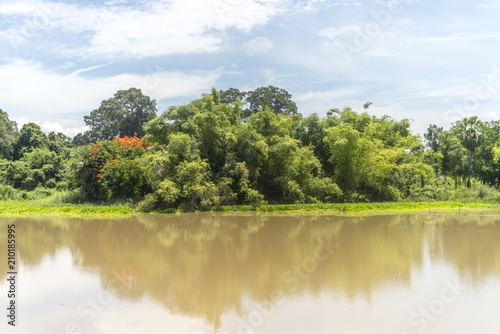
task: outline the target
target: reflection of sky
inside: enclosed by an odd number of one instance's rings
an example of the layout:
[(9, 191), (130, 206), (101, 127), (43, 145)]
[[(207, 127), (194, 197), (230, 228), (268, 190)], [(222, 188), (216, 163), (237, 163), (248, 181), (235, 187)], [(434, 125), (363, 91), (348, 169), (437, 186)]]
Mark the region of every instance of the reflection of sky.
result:
[[(40, 333), (63, 333), (70, 328), (79, 329), (81, 334), (113, 333), (170, 333), (174, 334), (213, 333), (213, 328), (198, 318), (172, 314), (162, 306), (146, 297), (137, 302), (120, 299), (103, 290), (97, 275), (87, 273), (73, 265), (69, 249), (58, 251), (55, 258), (45, 258), (37, 268), (21, 271), (18, 289), (22, 294), (18, 299), (19, 307), (17, 333), (35, 334)], [(370, 299), (360, 296), (352, 300), (335, 293), (308, 294), (300, 296), (281, 298), (276, 304), (265, 307), (259, 302), (244, 298), (245, 314), (241, 317), (232, 312), (222, 315), (222, 326), (218, 332), (222, 334), (253, 331), (253, 333), (375, 333), (417, 333), (419, 328), (408, 325), (408, 316), (431, 303), (446, 286), (447, 281), (454, 282), (459, 274), (449, 267), (428, 262), (420, 272), (414, 272), (411, 287), (396, 284), (382, 287), (373, 293)], [(425, 333), (476, 333), (479, 325), (486, 333), (500, 330), (496, 317), (500, 298), (500, 279), (491, 277), (478, 288), (467, 287), (429, 326)], [(103, 303), (96, 302), (98, 310), (91, 316), (90, 299), (102, 297)], [(5, 291), (6, 285), (1, 283), (0, 291)]]
[[(25, 268), (21, 261), (17, 289), (19, 293), (16, 302), (18, 306), (15, 333), (29, 334), (68, 333), (92, 334), (105, 333), (164, 333), (167, 328), (169, 333), (210, 333), (210, 327), (204, 324), (202, 320), (183, 316), (172, 315), (157, 303), (146, 298), (137, 303), (127, 301), (120, 298), (103, 289), (98, 275), (89, 273), (74, 265), (71, 253), (68, 249), (60, 249), (53, 258), (44, 257), (40, 265), (34, 268)], [(7, 286), (3, 281), (0, 285), (0, 291), (6, 291)]]

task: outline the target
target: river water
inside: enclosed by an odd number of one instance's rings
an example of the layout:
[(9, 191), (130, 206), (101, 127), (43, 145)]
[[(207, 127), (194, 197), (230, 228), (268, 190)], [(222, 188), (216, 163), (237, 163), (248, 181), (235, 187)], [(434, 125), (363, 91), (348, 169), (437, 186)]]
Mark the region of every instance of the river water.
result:
[[(401, 334), (426, 333), (500, 333), (500, 216), (421, 215), (377, 216), (372, 217), (225, 215), (203, 213), (179, 215), (146, 215), (124, 219), (0, 218), (0, 290), (3, 312), (0, 333), (52, 334), (73, 333), (87, 334), (168, 333), (319, 333), (342, 334), (362, 333)], [(16, 328), (7, 325), (7, 225), (15, 224), (18, 259), (16, 295)]]

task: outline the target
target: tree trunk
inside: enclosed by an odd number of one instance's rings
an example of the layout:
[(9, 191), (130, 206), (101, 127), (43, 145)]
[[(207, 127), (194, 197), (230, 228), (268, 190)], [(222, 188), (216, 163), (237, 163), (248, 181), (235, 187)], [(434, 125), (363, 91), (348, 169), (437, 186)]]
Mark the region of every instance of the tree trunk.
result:
[[(455, 175), (455, 189), (457, 189), (458, 183), (458, 175)], [(499, 177), (499, 181), (500, 183), (500, 179)]]
[(469, 153), (468, 170), (468, 174), (467, 187), (470, 188), (471, 186), (470, 178), (471, 172), (471, 149), (469, 149)]

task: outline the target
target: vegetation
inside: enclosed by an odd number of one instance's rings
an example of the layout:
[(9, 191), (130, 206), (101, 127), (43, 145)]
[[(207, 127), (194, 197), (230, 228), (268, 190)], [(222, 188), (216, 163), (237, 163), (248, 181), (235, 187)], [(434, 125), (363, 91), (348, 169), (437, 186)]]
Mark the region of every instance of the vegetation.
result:
[(475, 117), (466, 118), (451, 125), (449, 131), (431, 124), (423, 139), (410, 131), (410, 119), (396, 120), (388, 116), (378, 117), (367, 114), (372, 102), (363, 104), (364, 111), (359, 113), (348, 107), (330, 109), (323, 118), (315, 114), (305, 117), (299, 113), (289, 93), (270, 85), (246, 93), (233, 88), (223, 91), (214, 90), (185, 105), (170, 107), (156, 118), (156, 102), (135, 88), (118, 92), (83, 119), (90, 129), (72, 139), (60, 133), (45, 134), (37, 124), (29, 123), (20, 128), (0, 109), (0, 200), (44, 200), (44, 205), (91, 205), (113, 203), (127, 203), (126, 207), (149, 211), (202, 210), (235, 208), (260, 208), (266, 212), (273, 204), (275, 209), (296, 207), (341, 210), (357, 207), (341, 203), (403, 202), (399, 206), (414, 202), (440, 201), (498, 203), (500, 199), (500, 164), (500, 121), (482, 122)]

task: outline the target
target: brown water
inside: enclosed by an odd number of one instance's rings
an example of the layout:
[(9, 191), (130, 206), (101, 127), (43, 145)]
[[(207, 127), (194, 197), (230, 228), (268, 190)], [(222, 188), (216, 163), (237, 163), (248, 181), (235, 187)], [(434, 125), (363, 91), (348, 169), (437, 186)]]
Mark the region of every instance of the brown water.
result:
[[(326, 216), (277, 217), (273, 216), (224, 216), (212, 214), (189, 214), (180, 216), (144, 216), (121, 220), (92, 220), (49, 218), (0, 218), (0, 249), (6, 249), (7, 224), (16, 224), (19, 259), (17, 327), (7, 326), (6, 310), (1, 314), (0, 332), (43, 334), (79, 333), (84, 334), (111, 333), (329, 333), (333, 334), (370, 333), (396, 334), (431, 333), (500, 333), (500, 217), (444, 216), (416, 215), (354, 218)], [(6, 251), (0, 251), (0, 293), (4, 311), (7, 303)]]

